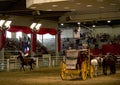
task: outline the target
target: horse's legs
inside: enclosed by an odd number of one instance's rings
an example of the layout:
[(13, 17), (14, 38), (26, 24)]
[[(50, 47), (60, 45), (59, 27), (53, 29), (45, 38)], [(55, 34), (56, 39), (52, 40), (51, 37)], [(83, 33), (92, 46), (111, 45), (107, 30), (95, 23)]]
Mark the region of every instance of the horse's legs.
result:
[(24, 65), (22, 66), (24, 71), (25, 71)]
[(22, 70), (22, 66), (21, 64), (20, 71)]
[(112, 66), (113, 72), (114, 75), (116, 72), (116, 66), (114, 62), (113, 64), (113, 68)]
[(98, 61), (96, 59), (92, 59), (91, 62), (91, 64), (94, 68), (94, 75), (97, 76), (98, 74)]
[(32, 58), (30, 62), (29, 61), (30, 69), (31, 70), (33, 70), (32, 64), (35, 64), (35, 62)]
[(116, 72), (115, 62), (113, 61), (109, 64), (110, 70), (110, 74), (115, 74)]
[(115, 68), (113, 67), (116, 67), (112, 64), (109, 65), (110, 69), (110, 74), (114, 74), (115, 72)]
[(20, 71), (23, 69), (25, 71), (24, 65), (22, 63), (21, 66)]
[(30, 70), (33, 70), (32, 65), (33, 64), (29, 64), (30, 66)]
[(102, 64), (103, 70), (103, 74), (106, 75), (107, 75), (108, 62), (105, 60), (103, 60)]
[(95, 76), (98, 76), (98, 65), (95, 65)]
[(107, 75), (107, 65), (103, 65), (103, 74), (106, 75)]

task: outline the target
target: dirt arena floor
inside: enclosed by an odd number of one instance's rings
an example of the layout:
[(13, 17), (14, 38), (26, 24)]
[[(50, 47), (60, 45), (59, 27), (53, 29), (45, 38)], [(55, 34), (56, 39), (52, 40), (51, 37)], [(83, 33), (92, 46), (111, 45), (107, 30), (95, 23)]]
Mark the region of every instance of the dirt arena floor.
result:
[(24, 72), (25, 71), (21, 71), (17, 70), (8, 72), (2, 72), (1, 70), (0, 75), (0, 85), (120, 85), (120, 70), (118, 67), (117, 69), (117, 73), (113, 75), (109, 75), (109, 74), (106, 76), (105, 76), (100, 73), (98, 77), (90, 78), (88, 76), (87, 80), (84, 80), (84, 81), (77, 75), (76, 74), (75, 79), (72, 79), (68, 77), (68, 80), (62, 80), (60, 76), (60, 71), (61, 69), (57, 67), (53, 67), (55, 68), (48, 68), (34, 69), (33, 71), (29, 71), (29, 69), (28, 69)]

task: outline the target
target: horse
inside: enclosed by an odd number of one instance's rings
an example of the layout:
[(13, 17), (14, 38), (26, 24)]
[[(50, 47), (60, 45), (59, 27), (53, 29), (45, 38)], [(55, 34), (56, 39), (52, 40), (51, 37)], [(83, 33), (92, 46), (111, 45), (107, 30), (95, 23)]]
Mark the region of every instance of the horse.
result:
[(33, 69), (32, 65), (35, 64), (35, 60), (31, 58), (28, 57), (24, 58), (25, 57), (21, 55), (23, 54), (19, 53), (19, 56), (17, 58), (20, 62), (21, 66), (20, 70), (24, 69), (22, 70), (26, 71), (25, 70), (24, 66), (30, 66), (30, 70), (34, 70)]
[[(88, 60), (88, 56), (86, 51), (80, 51), (78, 54), (77, 61), (77, 65), (79, 65), (80, 70), (81, 68), (81, 66), (83, 61), (87, 61)], [(77, 66), (77, 68), (78, 68), (78, 67)]]
[(103, 74), (106, 75), (107, 75), (108, 66), (110, 69), (110, 74), (115, 74), (116, 73), (116, 69), (115, 65), (116, 61), (116, 56), (115, 56), (111, 54), (107, 54), (103, 59), (103, 64), (102, 62), (103, 68)]
[(98, 76), (98, 68), (100, 68), (102, 64), (103, 60), (103, 58), (101, 57), (96, 57), (92, 59), (91, 60), (90, 62), (94, 69), (94, 73), (96, 73), (93, 75)]

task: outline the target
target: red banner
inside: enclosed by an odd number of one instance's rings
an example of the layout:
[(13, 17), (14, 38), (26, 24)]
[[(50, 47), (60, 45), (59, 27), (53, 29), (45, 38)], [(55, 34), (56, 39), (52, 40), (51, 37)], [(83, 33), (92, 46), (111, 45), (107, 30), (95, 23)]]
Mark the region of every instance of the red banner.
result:
[(108, 53), (115, 54), (116, 55), (120, 55), (120, 44), (105, 44), (107, 45), (103, 45), (102, 49), (91, 49), (91, 53), (93, 53), (93, 55), (97, 55), (101, 54), (106, 55)]
[(13, 32), (22, 32), (26, 34), (32, 33), (32, 31), (29, 27), (23, 26), (11, 26), (8, 30), (8, 31)]
[(32, 33), (32, 50), (35, 54), (36, 53), (36, 49), (37, 41), (36, 43), (37, 39), (36, 34), (34, 33)]
[(93, 53), (93, 55), (98, 55), (102, 53), (102, 49), (91, 49), (91, 53)]
[(40, 30), (38, 30), (37, 34), (47, 34), (48, 33), (52, 35), (56, 35), (57, 34), (57, 30), (54, 28), (40, 28)]
[(120, 54), (120, 44), (106, 44), (108, 45), (103, 45), (102, 50), (102, 54), (110, 53), (115, 54)]
[[(8, 30), (8, 31), (13, 32), (20, 32), (18, 31), (25, 33), (25, 34), (29, 34), (32, 33), (32, 29), (31, 31), (30, 27), (22, 26), (11, 26)], [(57, 30), (54, 28), (40, 28), (37, 33), (38, 34), (47, 34), (48, 33), (52, 35), (56, 35), (57, 34)]]
[(0, 33), (0, 50), (3, 50), (1, 49), (5, 46), (6, 38), (6, 34), (4, 30), (1, 30)]

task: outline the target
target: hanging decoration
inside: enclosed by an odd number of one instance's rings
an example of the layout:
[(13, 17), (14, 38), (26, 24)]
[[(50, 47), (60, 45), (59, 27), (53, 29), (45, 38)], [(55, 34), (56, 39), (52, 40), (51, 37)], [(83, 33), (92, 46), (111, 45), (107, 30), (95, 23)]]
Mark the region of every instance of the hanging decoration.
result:
[[(20, 31), (26, 34), (28, 34), (32, 33), (32, 29), (31, 31), (30, 27), (22, 26), (11, 26), (8, 30), (8, 31), (13, 32), (19, 32)], [(40, 28), (37, 32), (37, 34), (42, 34), (40, 35), (45, 34), (47, 34), (48, 33), (52, 35), (56, 35), (57, 34), (57, 30), (54, 28)]]

